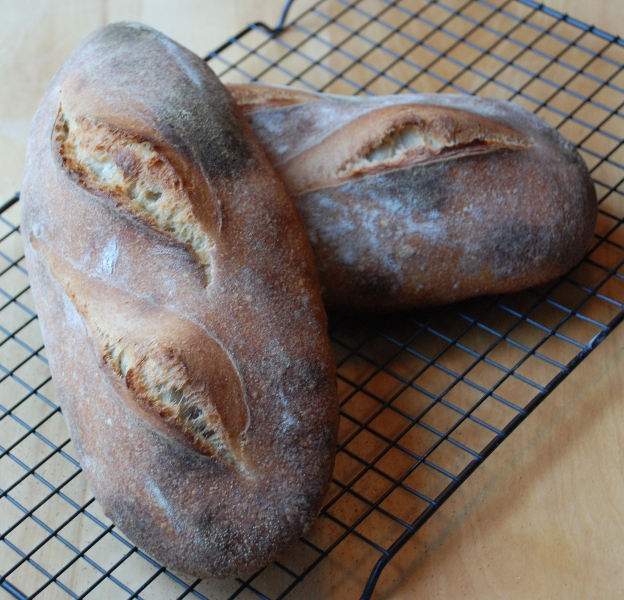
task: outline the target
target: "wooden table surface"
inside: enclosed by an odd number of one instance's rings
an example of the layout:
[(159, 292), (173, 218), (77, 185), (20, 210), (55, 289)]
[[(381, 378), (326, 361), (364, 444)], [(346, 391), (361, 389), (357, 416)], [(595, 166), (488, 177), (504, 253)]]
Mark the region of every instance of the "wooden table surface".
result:
[[(624, 598), (624, 413), (621, 400), (624, 372), (624, 326), (620, 326), (598, 347), (457, 492), (392, 561), (381, 577), (375, 599), (454, 598)], [(260, 19), (275, 23), (284, 0), (181, 0), (66, 0), (62, 2), (0, 0), (0, 203), (20, 189), (26, 141), (32, 116), (52, 75), (86, 34), (103, 23), (123, 19), (139, 20), (157, 28), (202, 55), (251, 22)], [(624, 1), (588, 2), (584, 0), (545, 0), (545, 4), (609, 32), (624, 37)], [(311, 598), (351, 598), (361, 580), (334, 582), (330, 571), (318, 589), (305, 592)]]

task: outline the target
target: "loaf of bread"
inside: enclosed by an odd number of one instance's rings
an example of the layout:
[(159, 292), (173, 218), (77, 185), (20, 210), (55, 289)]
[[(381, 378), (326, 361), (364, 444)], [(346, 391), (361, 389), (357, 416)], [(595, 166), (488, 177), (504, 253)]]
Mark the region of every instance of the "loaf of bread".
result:
[(31, 282), (55, 385), (76, 451), (97, 500), (122, 533), (165, 565), (199, 577), (221, 577), (250, 572), (267, 563), (296, 540), (317, 516), (331, 477), (338, 424), (335, 370), (312, 252), (293, 205), (231, 97), (202, 60), (149, 27), (128, 23), (103, 27), (84, 41), (52, 81), (33, 122), (21, 203), (22, 228)]
[(326, 305), (341, 309), (376, 310), (407, 309), (429, 304), (448, 303), (476, 295), (509, 292), (550, 281), (564, 274), (583, 257), (594, 234), (597, 212), (596, 195), (586, 167), (571, 143), (535, 115), (511, 103), (477, 97), (435, 94), (376, 97), (345, 97), (301, 91), (285, 87), (249, 84), (228, 86), (288, 188), (306, 228), (313, 248)]

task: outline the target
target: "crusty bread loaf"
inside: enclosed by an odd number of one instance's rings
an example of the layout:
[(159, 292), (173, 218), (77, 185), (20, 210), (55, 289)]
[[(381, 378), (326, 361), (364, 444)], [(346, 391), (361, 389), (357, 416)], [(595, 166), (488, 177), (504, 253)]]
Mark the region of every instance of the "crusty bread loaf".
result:
[(313, 248), (325, 301), (332, 308), (371, 310), (405, 309), (429, 304), (448, 303), (476, 295), (515, 291), (560, 277), (584, 256), (595, 229), (597, 210), (596, 195), (585, 165), (571, 143), (535, 115), (511, 103), (476, 97), (434, 94), (355, 98), (306, 92), (285, 87), (249, 84), (228, 86), (287, 186), (306, 228)]
[(235, 575), (259, 568), (296, 540), (317, 515), (332, 473), (338, 418), (333, 357), (311, 251), (295, 209), (228, 93), (201, 59), (155, 31), (137, 24), (117, 24), (100, 29), (81, 44), (52, 82), (34, 119), (21, 203), (22, 226), (31, 281), (54, 380), (76, 451), (95, 495), (106, 513), (130, 539), (168, 566), (201, 577)]

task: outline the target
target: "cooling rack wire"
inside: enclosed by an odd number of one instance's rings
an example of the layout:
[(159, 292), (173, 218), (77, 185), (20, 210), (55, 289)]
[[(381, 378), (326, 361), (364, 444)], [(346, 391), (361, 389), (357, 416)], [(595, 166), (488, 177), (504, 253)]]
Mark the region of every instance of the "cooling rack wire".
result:
[(291, 9), (299, 15), (289, 21), (288, 4), (276, 31), (261, 23), (253, 24), (205, 58), (224, 82), (264, 81), (341, 94), (389, 94), (409, 92), (444, 92), (473, 94), (510, 100), (541, 116), (575, 143), (590, 168), (600, 203), (595, 241), (583, 262), (560, 281), (518, 294), (481, 298), (450, 306), (385, 316), (330, 316), (330, 333), (336, 356), (342, 419), (337, 462), (330, 494), (316, 524), (283, 558), (245, 580), (199, 581), (167, 570), (128, 542), (103, 514), (84, 481), (57, 402), (30, 292), (19, 229), (18, 195), (0, 207), (0, 597), (91, 598), (276, 598), (370, 597), (380, 572), (410, 538), (483, 461), (622, 320), (624, 313), (623, 147), (624, 43), (619, 39), (528, 0), (324, 0)]

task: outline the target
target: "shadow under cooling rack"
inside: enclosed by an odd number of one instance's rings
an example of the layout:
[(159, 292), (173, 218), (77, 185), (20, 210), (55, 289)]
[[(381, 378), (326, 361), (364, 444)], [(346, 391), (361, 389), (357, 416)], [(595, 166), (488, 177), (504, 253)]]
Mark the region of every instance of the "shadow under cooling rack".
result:
[(245, 580), (199, 581), (166, 570), (128, 542), (103, 514), (83, 478), (57, 404), (28, 283), (18, 223), (18, 199), (8, 202), (0, 213), (0, 587), (14, 597), (79, 598), (278, 598), (369, 597), (380, 571), (410, 537), (509, 434), (624, 317), (624, 193), (624, 111), (624, 45), (617, 39), (527, 0), (485, 1), (363, 0), (351, 3), (340, 0), (323, 0), (310, 6), (277, 36), (260, 24), (252, 25), (206, 59), (224, 82), (262, 81), (343, 94), (387, 94), (407, 92), (469, 93), (511, 100), (538, 114), (575, 143), (591, 170), (600, 203), (595, 241), (583, 262), (558, 282), (513, 295), (481, 298), (455, 305), (380, 317), (330, 316), (330, 333), (337, 360), (342, 420), (336, 469), (327, 502), (315, 526), (280, 560)]

